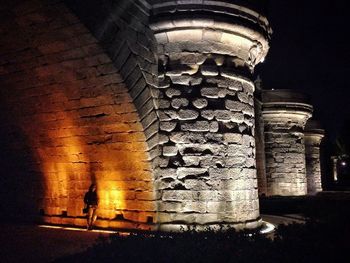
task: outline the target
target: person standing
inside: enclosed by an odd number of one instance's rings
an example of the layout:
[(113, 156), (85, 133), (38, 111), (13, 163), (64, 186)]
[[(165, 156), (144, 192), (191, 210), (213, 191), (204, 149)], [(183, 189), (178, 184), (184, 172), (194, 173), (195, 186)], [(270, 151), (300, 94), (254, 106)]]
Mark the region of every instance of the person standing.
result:
[(93, 227), (95, 220), (96, 222), (97, 216), (98, 197), (97, 194), (97, 188), (95, 184), (91, 184), (90, 188), (89, 186), (89, 191), (87, 192), (86, 193), (84, 197), (84, 202), (87, 208), (88, 208), (87, 223), (87, 230), (91, 230)]

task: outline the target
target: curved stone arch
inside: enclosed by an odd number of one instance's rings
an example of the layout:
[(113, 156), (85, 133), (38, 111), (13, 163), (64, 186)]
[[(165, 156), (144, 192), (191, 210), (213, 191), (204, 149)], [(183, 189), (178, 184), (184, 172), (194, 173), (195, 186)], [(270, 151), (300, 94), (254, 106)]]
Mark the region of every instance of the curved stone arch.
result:
[(111, 1), (107, 0), (100, 2), (91, 0), (85, 2), (83, 7), (80, 1), (67, 1), (67, 5), (71, 8), (88, 27), (99, 41), (100, 45), (105, 49), (127, 85), (129, 93), (138, 112), (142, 123), (147, 141), (150, 160), (154, 161), (159, 154), (158, 147), (158, 137), (157, 132), (159, 128), (159, 124), (156, 110), (157, 106), (155, 100), (158, 95), (157, 88), (157, 70), (156, 41), (152, 32), (148, 26), (149, 13), (151, 7), (145, 0), (130, 1), (126, 0), (118, 1)]
[[(91, 34), (61, 1), (51, 6), (44, 0), (29, 2), (25, 6), (13, 4), (9, 8), (9, 16), (2, 17), (9, 26), (9, 34), (3, 40), (6, 48), (1, 50), (2, 57), (9, 61), (2, 68), (0, 81), (5, 95), (0, 97), (10, 106), (1, 108), (0, 112), (13, 116), (14, 125), (19, 125), (33, 152), (30, 159), (33, 171), (29, 168), (20, 173), (43, 175), (43, 181), (27, 186), (34, 193), (26, 202), (34, 202), (42, 211), (44, 221), (51, 223), (85, 225), (85, 220), (82, 214), (82, 197), (91, 182), (97, 182), (101, 203), (101, 212), (104, 219), (97, 223), (102, 227), (150, 228), (155, 216), (152, 170), (149, 154), (149, 148), (146, 144), (145, 132), (135, 108), (139, 93), (134, 96), (127, 88), (124, 81), (109, 58)], [(147, 64), (137, 61), (134, 72), (141, 74), (136, 83), (150, 82)], [(143, 121), (152, 111), (144, 108), (150, 100), (148, 92), (144, 101), (140, 101), (138, 112), (144, 113)], [(12, 126), (1, 123), (0, 128), (4, 133), (11, 132)], [(34, 196), (40, 183), (46, 192), (39, 196)], [(134, 50), (126, 57), (130, 59), (135, 58)], [(21, 38), (10, 38), (21, 31)], [(14, 142), (13, 147), (17, 147), (20, 142)], [(115, 59), (122, 59), (122, 52)], [(132, 49), (131, 44), (127, 42), (127, 48)], [(39, 211), (30, 211), (36, 216)], [(145, 85), (144, 90), (148, 91), (149, 86)], [(10, 41), (17, 39), (16, 44)], [(55, 12), (55, 19), (51, 16)]]

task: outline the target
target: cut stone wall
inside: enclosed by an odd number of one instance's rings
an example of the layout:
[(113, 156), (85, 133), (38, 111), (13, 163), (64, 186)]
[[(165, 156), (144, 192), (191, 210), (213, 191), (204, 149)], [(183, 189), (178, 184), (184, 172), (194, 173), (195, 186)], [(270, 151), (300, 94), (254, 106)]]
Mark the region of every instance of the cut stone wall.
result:
[[(158, 41), (159, 69), (159, 91), (157, 104), (160, 123), (159, 139), (161, 152), (159, 167), (156, 171), (156, 189), (159, 200), (158, 211), (160, 230), (176, 230), (183, 226), (190, 225), (198, 227), (226, 225), (241, 227), (257, 227), (260, 223), (255, 157), (254, 120), (254, 85), (248, 77), (250, 71), (261, 58), (266, 50), (252, 59), (249, 50), (257, 43), (245, 36), (249, 28), (237, 28), (233, 19), (231, 24), (222, 22), (213, 12), (209, 17), (198, 10), (215, 11), (218, 3), (191, 5), (184, 1), (176, 6), (171, 2), (165, 1), (154, 7), (154, 16), (150, 24)], [(225, 15), (233, 15), (228, 10)], [(181, 11), (173, 13), (174, 8)], [(232, 5), (227, 3), (228, 9)]]
[[(255, 156), (254, 86), (250, 78), (255, 65), (264, 59), (268, 51), (271, 31), (266, 18), (250, 6), (226, 1), (201, 1), (87, 0), (83, 2), (76, 0), (31, 0), (27, 1), (7, 1), (1, 6), (0, 75), (0, 135), (7, 139), (2, 141), (1, 165), (6, 168), (1, 174), (1, 186), (9, 190), (1, 198), (14, 198), (18, 206), (12, 209), (11, 202), (0, 204), (4, 210), (16, 214), (21, 211), (35, 216), (39, 211), (47, 223), (85, 225), (81, 211), (83, 194), (92, 182), (96, 182), (100, 200), (98, 225), (102, 227), (155, 228), (151, 223), (158, 223), (161, 230), (179, 230), (183, 226), (199, 226), (199, 230), (209, 226), (258, 227), (260, 223)], [(20, 195), (16, 192), (18, 188), (24, 192)]]
[(307, 190), (308, 194), (312, 195), (318, 192), (322, 191), (321, 171), (320, 158), (320, 145), (322, 140), (324, 136), (324, 130), (320, 128), (319, 122), (314, 121), (308, 121), (305, 131), (305, 142), (306, 164), (307, 186)]
[(262, 115), (262, 93), (261, 80), (259, 77), (255, 82), (255, 98), (254, 102), (255, 110), (255, 131), (256, 153), (256, 162), (257, 174), (258, 186), (259, 196), (263, 196), (267, 194), (266, 168), (265, 152), (264, 129), (264, 123)]
[(307, 120), (311, 117), (312, 107), (302, 95), (294, 91), (288, 90), (266, 90), (263, 94), (263, 111), (265, 142), (266, 169), (267, 195), (297, 196), (307, 194), (307, 183), (305, 167), (305, 159), (304, 128)]
[(93, 34), (95, 38), (99, 41), (99, 45), (103, 48), (111, 59), (114, 66), (125, 81), (127, 88), (139, 115), (147, 141), (149, 154), (152, 160), (159, 155), (157, 133), (159, 129), (159, 124), (157, 115), (155, 109), (154, 97), (156, 96), (157, 74), (156, 42), (152, 32), (148, 25), (151, 6), (144, 0), (120, 0), (116, 1), (110, 0), (84, 0), (84, 4), (78, 0), (65, 0), (66, 3)]
[[(82, 216), (83, 198), (84, 193), (92, 182), (97, 182), (100, 203), (98, 212), (100, 220), (98, 226), (138, 227), (139, 223), (154, 222), (156, 210), (152, 170), (147, 142), (149, 134), (144, 122), (151, 112), (146, 106), (149, 99), (143, 99), (142, 93), (147, 85), (141, 75), (128, 78), (124, 82), (118, 70), (91, 34), (75, 15), (60, 1), (8, 1), (1, 7), (0, 72), (0, 96), (1, 172), (0, 180), (1, 188), (7, 191), (1, 191), (1, 212), (8, 217), (12, 215), (20, 216), (24, 213), (28, 219), (32, 215), (39, 215), (39, 209), (47, 222), (55, 223), (84, 225), (85, 221)], [(118, 60), (124, 54), (131, 60), (130, 52), (115, 50)], [(135, 69), (126, 70), (128, 64), (123, 64), (123, 74), (134, 74)], [(152, 121), (146, 122), (151, 125)]]

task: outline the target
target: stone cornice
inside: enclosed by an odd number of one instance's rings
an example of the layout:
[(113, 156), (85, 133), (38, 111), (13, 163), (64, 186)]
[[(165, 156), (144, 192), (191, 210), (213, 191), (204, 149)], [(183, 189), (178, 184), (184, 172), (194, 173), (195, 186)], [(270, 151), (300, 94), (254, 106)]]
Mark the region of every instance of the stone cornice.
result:
[(322, 141), (322, 139), (325, 135), (325, 131), (321, 126), (321, 125), (318, 121), (314, 120), (309, 120), (306, 125), (305, 130), (305, 136), (309, 137), (313, 137), (317, 138), (319, 137)]
[(305, 137), (305, 145), (314, 146), (315, 146), (319, 147), (323, 138), (324, 138), (324, 133), (318, 133), (306, 132), (304, 133)]
[(278, 120), (278, 118), (286, 118), (300, 121), (305, 125), (307, 120), (312, 116), (313, 106), (308, 103), (308, 98), (305, 94), (292, 90), (264, 90), (262, 94), (263, 105), (262, 108), (262, 115), (265, 120)]
[(263, 61), (269, 49), (269, 42), (271, 31), (267, 19), (255, 11), (245, 7), (223, 1), (191, 1), (163, 1), (153, 4), (150, 26), (154, 33), (157, 40), (158, 44), (179, 43), (195, 43), (203, 47), (203, 52), (207, 52), (208, 48), (214, 53), (230, 55), (239, 58), (252, 72), (256, 64)]
[(263, 120), (268, 123), (279, 123), (286, 122), (286, 126), (288, 122), (292, 122), (287, 126), (294, 125), (293, 123), (298, 123), (300, 127), (304, 127), (308, 119), (312, 116), (312, 112), (310, 111), (294, 110), (273, 109), (269, 110), (263, 109), (262, 114)]
[(261, 27), (261, 31), (264, 31), (269, 38), (272, 32), (269, 23), (267, 19), (263, 14), (261, 8), (253, 8), (262, 5), (252, 4), (247, 4), (247, 1), (237, 1), (218, 0), (214, 1), (202, 0), (183, 0), (179, 1), (169, 0), (148, 0), (152, 4), (153, 14), (156, 15), (160, 15), (166, 13), (174, 13), (193, 11), (214, 12), (221, 15), (227, 15), (231, 17), (239, 17)]

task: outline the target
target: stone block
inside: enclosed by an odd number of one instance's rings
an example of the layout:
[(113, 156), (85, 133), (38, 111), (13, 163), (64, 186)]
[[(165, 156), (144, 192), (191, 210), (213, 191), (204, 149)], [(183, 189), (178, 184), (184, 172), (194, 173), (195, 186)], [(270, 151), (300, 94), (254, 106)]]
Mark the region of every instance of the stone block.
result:
[(177, 213), (182, 211), (182, 203), (174, 201), (163, 201), (158, 203), (158, 211), (161, 212), (175, 212)]
[(201, 116), (206, 119), (210, 120), (214, 119), (215, 115), (215, 112), (212, 110), (202, 110), (201, 112)]
[(205, 143), (206, 141), (203, 135), (204, 134), (185, 132), (174, 132), (170, 135), (170, 139), (172, 142), (179, 143)]
[(231, 119), (231, 115), (232, 115), (230, 111), (226, 110), (215, 110), (214, 115), (215, 113), (215, 119), (219, 121), (226, 122), (230, 121)]
[(205, 121), (197, 121), (193, 123), (187, 123), (181, 124), (181, 126), (180, 127), (182, 131), (187, 131), (202, 132), (209, 131), (210, 127), (210, 126), (209, 122)]
[(182, 158), (184, 162), (184, 166), (198, 166), (200, 162), (201, 158), (197, 156), (183, 156)]
[(215, 122), (210, 122), (209, 129), (209, 131), (215, 133), (219, 131), (219, 126), (218, 122), (213, 121)]
[(193, 193), (192, 191), (184, 190), (164, 190), (162, 196), (162, 200), (167, 201), (190, 201), (194, 200), (193, 197)]
[(196, 99), (192, 101), (192, 103), (196, 108), (201, 109), (205, 108), (208, 104), (208, 101), (206, 99), (200, 98), (198, 99)]
[(252, 148), (248, 146), (249, 147), (242, 145), (238, 145), (232, 144), (234, 145), (229, 145), (227, 148), (227, 154), (229, 157), (232, 156), (252, 156), (253, 150)]
[(183, 109), (179, 110), (178, 115), (179, 120), (193, 120), (198, 118), (199, 114), (197, 111), (191, 110), (181, 110)]
[(182, 107), (186, 107), (190, 104), (189, 103), (188, 99), (184, 98), (174, 98), (176, 99), (172, 99), (171, 104), (173, 108), (178, 109)]
[(178, 152), (178, 148), (175, 146), (163, 146), (163, 155), (166, 156), (176, 156)]
[(188, 179), (184, 181), (184, 186), (187, 190), (188, 189), (196, 191), (206, 190), (210, 190), (210, 186), (204, 181), (202, 181), (195, 179)]
[(176, 122), (165, 121), (161, 121), (160, 124), (160, 130), (170, 132), (174, 130), (177, 124)]
[(163, 99), (158, 99), (157, 101), (158, 109), (167, 109), (169, 108), (171, 103), (170, 102), (169, 100)]
[(237, 94), (240, 101), (244, 103), (249, 104), (251, 102), (249, 98), (249, 95), (246, 93), (241, 92)]
[(180, 76), (172, 76), (170, 77), (173, 84), (175, 84), (187, 86), (193, 86), (201, 84), (202, 80), (203, 79), (199, 77), (195, 77), (187, 75), (182, 75)]
[(236, 133), (226, 133), (222, 136), (224, 136), (224, 141), (228, 143), (230, 143), (241, 144), (243, 139), (242, 134)]
[(159, 144), (164, 144), (169, 142), (169, 136), (161, 133), (159, 133), (158, 136), (158, 140)]
[(219, 98), (220, 89), (216, 87), (206, 87), (201, 89), (201, 94), (203, 97), (210, 98)]
[(241, 112), (243, 112), (243, 111), (247, 106), (247, 105), (241, 102), (232, 100), (225, 100), (225, 107), (230, 110)]
[(245, 121), (244, 114), (242, 113), (238, 113), (239, 112), (235, 113), (232, 113), (231, 116), (231, 121), (237, 123), (243, 123)]
[(169, 88), (165, 90), (165, 92), (168, 97), (171, 98), (175, 96), (179, 96), (181, 95), (181, 91), (179, 89)]

